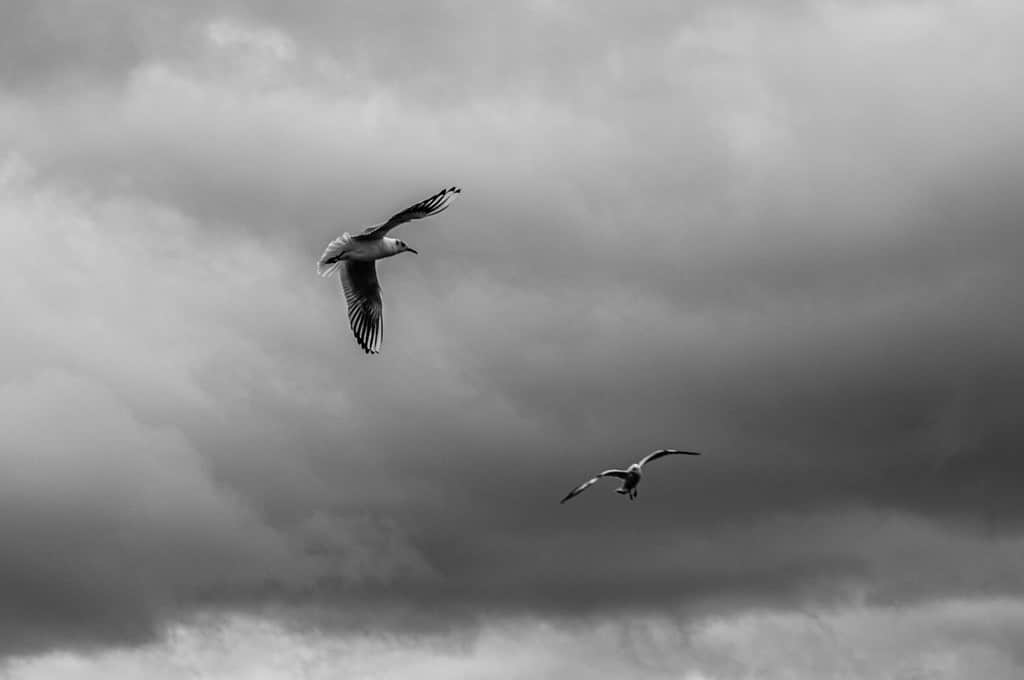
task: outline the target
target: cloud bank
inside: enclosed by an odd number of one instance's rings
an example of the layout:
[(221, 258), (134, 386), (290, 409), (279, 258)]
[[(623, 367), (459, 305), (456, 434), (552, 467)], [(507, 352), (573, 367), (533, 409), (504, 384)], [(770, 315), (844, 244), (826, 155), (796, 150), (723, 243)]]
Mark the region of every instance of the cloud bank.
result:
[[(0, 336), (0, 454), (2, 654), (22, 656), (165, 642), (168, 631), (197, 616), (270, 617), (266, 625), (415, 636), (522, 635), (522, 645), (547, 649), (541, 626), (590, 640), (609, 617), (723, 620), (751, 646), (745, 615), (793, 642), (811, 634), (787, 618), (806, 610), (898, 619), (899, 630), (918, 637), (918, 613), (961, 601), (983, 649), (1002, 644), (976, 611), (992, 601), (1016, 608), (1021, 594), (1021, 465), (1024, 325), (1015, 311), (1024, 154), (1019, 7), (998, 2), (661, 3), (642, 12), (582, 3), (303, 6), (233, 2), (183, 5), (40, 3), (3, 9), (0, 46), (0, 222), (8, 256), (0, 280), (7, 332)], [(423, 254), (382, 263), (386, 333), (381, 357), (364, 358), (351, 340), (337, 284), (316, 278), (312, 265), (327, 239), (372, 223), (450, 183), (465, 187), (461, 201), (437, 219), (405, 226), (401, 235)], [(659, 462), (637, 505), (596, 489), (563, 508), (556, 501), (581, 478), (665, 445), (704, 450), (702, 459)], [(964, 645), (932, 674), (956, 678), (990, 663), (995, 678), (1020, 659)], [(743, 677), (745, 665), (710, 670), (677, 656), (661, 670), (693, 669), (694, 677)], [(880, 641), (850, 673), (867, 678), (891, 658)], [(758, 645), (749, 663), (783, 667)], [(831, 661), (847, 657), (812, 642)]]

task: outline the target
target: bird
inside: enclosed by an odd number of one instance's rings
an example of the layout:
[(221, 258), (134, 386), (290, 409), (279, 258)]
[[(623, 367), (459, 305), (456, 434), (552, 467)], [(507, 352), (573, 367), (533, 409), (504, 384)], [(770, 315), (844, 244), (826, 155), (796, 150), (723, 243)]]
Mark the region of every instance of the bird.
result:
[(419, 253), (404, 241), (386, 236), (391, 230), (407, 222), (432, 216), (444, 211), (461, 191), (457, 186), (451, 186), (393, 215), (385, 222), (366, 228), (362, 233), (353, 236), (347, 232), (330, 242), (317, 262), (317, 273), (324, 277), (339, 273), (347, 304), (350, 326), (359, 345), (368, 355), (380, 353), (382, 337), (382, 298), (374, 261), (406, 252)]
[(635, 500), (638, 495), (636, 488), (642, 477), (642, 469), (644, 465), (652, 461), (668, 455), (689, 455), (693, 456), (702, 455), (697, 452), (668, 449), (660, 449), (652, 452), (638, 462), (632, 464), (626, 469), (610, 469), (604, 471), (576, 487), (559, 502), (564, 503), (581, 493), (603, 477), (616, 477), (622, 479), (622, 485), (614, 491), (620, 494), (627, 494), (631, 500)]

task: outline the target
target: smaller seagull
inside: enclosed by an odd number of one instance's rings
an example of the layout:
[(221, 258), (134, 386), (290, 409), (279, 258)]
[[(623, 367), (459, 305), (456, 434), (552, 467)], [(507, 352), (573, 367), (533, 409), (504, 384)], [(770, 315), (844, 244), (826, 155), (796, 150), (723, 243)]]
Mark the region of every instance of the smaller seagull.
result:
[(636, 499), (638, 494), (636, 488), (642, 478), (642, 469), (645, 464), (662, 457), (669, 455), (702, 455), (697, 452), (665, 449), (661, 449), (652, 452), (638, 462), (631, 465), (626, 469), (612, 469), (606, 470), (575, 488), (559, 502), (563, 503), (578, 495), (595, 483), (602, 477), (616, 477), (622, 479), (622, 485), (615, 491), (620, 494), (627, 494), (631, 500)]
[(330, 242), (317, 262), (317, 272), (325, 277), (338, 271), (347, 303), (350, 326), (359, 345), (368, 354), (379, 354), (382, 337), (382, 298), (374, 261), (406, 252), (418, 253), (403, 240), (387, 237), (388, 233), (401, 224), (439, 214), (447, 208), (451, 200), (462, 191), (457, 187), (453, 186), (442, 190), (430, 197), (397, 213), (381, 224), (368, 227), (360, 234), (353, 236), (347, 232)]

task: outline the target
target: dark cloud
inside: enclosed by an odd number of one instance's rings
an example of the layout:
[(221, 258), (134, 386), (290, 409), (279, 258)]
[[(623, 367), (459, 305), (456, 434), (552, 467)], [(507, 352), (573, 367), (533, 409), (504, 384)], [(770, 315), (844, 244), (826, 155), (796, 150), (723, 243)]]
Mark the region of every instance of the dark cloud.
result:
[[(551, 2), (503, 8), (338, 4), (292, 8), (257, 2), (159, 9), (141, 4), (15, 6), (8, 10), (0, 111), (2, 219), (13, 258), (0, 274), (0, 296), (13, 330), (0, 339), (0, 399), (17, 424), (0, 435), (6, 469), (0, 599), (12, 603), (1, 622), (7, 651), (141, 640), (195, 610), (323, 606), (337, 625), (420, 629), (514, 616), (599, 617), (610, 613), (711, 612), (841, 602), (853, 591), (882, 604), (1020, 594), (1021, 430), (1014, 410), (1024, 393), (1023, 325), (1014, 310), (1024, 156), (1015, 7), (889, 3), (661, 4), (647, 13)], [(383, 355), (363, 358), (350, 337), (336, 283), (316, 279), (312, 263), (328, 238), (373, 222), (451, 182), (466, 189), (451, 211), (402, 232), (423, 254), (381, 263), (386, 312)], [(657, 462), (634, 505), (598, 486), (564, 507), (557, 499), (586, 476), (668, 445), (703, 450), (703, 458)]]

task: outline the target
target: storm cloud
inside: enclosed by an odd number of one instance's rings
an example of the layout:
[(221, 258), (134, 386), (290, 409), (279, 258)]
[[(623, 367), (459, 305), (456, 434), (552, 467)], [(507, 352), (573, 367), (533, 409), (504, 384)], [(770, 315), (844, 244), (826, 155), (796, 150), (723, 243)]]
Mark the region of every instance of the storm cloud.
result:
[[(564, 672), (547, 637), (627, 649), (612, 621), (634, 621), (674, 651), (649, 673), (741, 678), (752, 666), (815, 676), (825, 667), (868, 678), (899, 664), (892, 649), (863, 631), (875, 623), (922, 646), (933, 613), (952, 622), (938, 633), (961, 652), (921, 671), (940, 677), (1010, 677), (1018, 667), (1023, 570), (1024, 320), (1018, 311), (1024, 171), (1024, 11), (1013, 2), (836, 2), (653, 3), (640, 10), (613, 3), (275, 3), (19, 2), (0, 10), (0, 220), (7, 258), (1, 268), (0, 427), (0, 654), (20, 658), (11, 672), (46, 675), (54, 654), (101, 649), (97, 667), (128, 677), (212, 623), (248, 655), (264, 629), (353, 654), (377, 653), (388, 668), (486, 675), (511, 640), (540, 655), (522, 673)], [(422, 253), (381, 263), (385, 308), (383, 354), (365, 357), (352, 340), (337, 283), (316, 278), (313, 264), (328, 239), (358, 229), (454, 183), (464, 194), (444, 215), (402, 227), (402, 237)], [(660, 461), (634, 504), (597, 487), (564, 507), (557, 500), (582, 478), (665, 445), (704, 451), (702, 458)], [(809, 611), (870, 651), (856, 661), (803, 625)], [(454, 667), (416, 655), (436, 639), (474, 649), (473, 663)], [(787, 640), (816, 648), (815, 659), (787, 660), (764, 651)], [(980, 613), (991, 605), (1009, 624), (998, 635)], [(393, 639), (415, 663), (394, 665)]]

